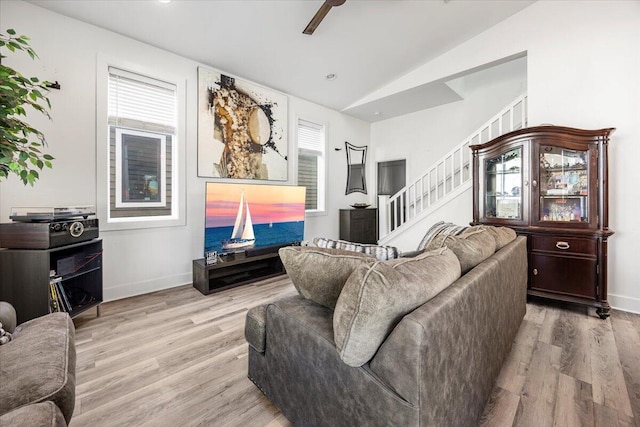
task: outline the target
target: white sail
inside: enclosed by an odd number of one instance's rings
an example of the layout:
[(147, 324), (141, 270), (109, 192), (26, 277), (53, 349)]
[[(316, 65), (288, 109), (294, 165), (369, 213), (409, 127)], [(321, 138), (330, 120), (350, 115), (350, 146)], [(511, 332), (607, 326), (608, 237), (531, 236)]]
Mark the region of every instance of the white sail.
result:
[(248, 202), (245, 202), (244, 196), (244, 192), (242, 192), (234, 227), (230, 239), (222, 241), (222, 248), (228, 250), (240, 249), (246, 247), (252, 246), (255, 242), (255, 237)]
[(251, 240), (255, 240), (255, 238), (250, 212), (248, 202), (246, 202), (246, 214), (243, 232), (242, 233), (241, 239)]
[(244, 196), (244, 192), (242, 192), (237, 214), (233, 230), (231, 235), (231, 239), (236, 239), (241, 238), (243, 230), (242, 223), (243, 225), (243, 214)]

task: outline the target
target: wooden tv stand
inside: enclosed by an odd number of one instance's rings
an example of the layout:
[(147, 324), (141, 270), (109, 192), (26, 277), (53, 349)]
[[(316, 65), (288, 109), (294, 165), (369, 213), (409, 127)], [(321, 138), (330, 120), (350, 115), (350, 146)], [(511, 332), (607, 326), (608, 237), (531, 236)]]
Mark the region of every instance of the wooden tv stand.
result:
[(283, 274), (286, 273), (277, 252), (275, 252), (253, 256), (248, 256), (241, 254), (219, 258), (217, 263), (209, 265), (205, 265), (204, 259), (193, 260), (193, 286), (205, 295), (252, 282), (258, 280)]

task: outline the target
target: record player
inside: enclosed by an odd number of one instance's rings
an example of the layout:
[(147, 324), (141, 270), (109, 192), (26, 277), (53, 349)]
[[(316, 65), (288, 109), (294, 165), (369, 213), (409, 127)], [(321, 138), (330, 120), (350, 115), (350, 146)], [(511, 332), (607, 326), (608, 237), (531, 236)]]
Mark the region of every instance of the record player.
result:
[(86, 241), (99, 237), (99, 228), (98, 219), (94, 217), (95, 211), (92, 207), (84, 206), (82, 207), (47, 208), (12, 208), (10, 216), (13, 222), (0, 224), (0, 247), (16, 249), (48, 249)]

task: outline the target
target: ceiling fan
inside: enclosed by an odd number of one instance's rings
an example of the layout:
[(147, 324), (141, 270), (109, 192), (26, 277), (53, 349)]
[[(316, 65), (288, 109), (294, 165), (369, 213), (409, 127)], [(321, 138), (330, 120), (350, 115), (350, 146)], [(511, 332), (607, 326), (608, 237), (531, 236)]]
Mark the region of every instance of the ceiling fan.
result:
[(321, 6), (309, 23), (303, 31), (303, 34), (312, 35), (318, 26), (327, 14), (332, 7), (336, 7), (344, 4), (346, 0), (326, 0)]

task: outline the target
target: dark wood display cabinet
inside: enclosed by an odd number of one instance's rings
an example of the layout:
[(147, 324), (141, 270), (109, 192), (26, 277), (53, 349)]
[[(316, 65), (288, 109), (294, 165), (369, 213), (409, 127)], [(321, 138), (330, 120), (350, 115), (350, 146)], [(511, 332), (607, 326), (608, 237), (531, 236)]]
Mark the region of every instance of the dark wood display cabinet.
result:
[(51, 305), (51, 296), (50, 289), (51, 273), (55, 270), (55, 274), (64, 290), (70, 307), (69, 313), (72, 318), (87, 310), (95, 307), (99, 313), (99, 305), (103, 299), (102, 264), (102, 241), (98, 239), (49, 249), (0, 249), (0, 299), (11, 303), (16, 310), (18, 324), (49, 313)]
[(607, 299), (607, 240), (614, 232), (608, 228), (608, 148), (609, 138), (614, 129), (586, 130), (554, 126), (540, 126), (513, 131), (484, 144), (471, 146), (474, 164), (473, 187), (473, 223), (512, 227), (517, 233), (528, 237), (529, 295), (593, 306), (601, 318), (609, 317), (610, 306)]
[(347, 241), (366, 244), (377, 244), (377, 209), (373, 208), (365, 209), (340, 209), (340, 223), (339, 239)]

